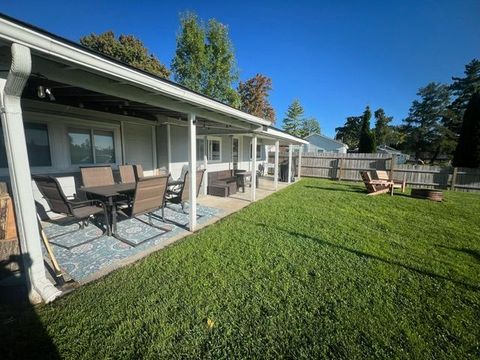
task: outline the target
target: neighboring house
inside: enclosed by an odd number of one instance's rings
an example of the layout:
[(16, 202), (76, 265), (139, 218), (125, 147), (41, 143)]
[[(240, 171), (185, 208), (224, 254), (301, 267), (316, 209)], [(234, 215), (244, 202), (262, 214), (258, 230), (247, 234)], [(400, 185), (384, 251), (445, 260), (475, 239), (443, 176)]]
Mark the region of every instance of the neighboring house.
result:
[[(153, 175), (161, 168), (165, 168), (177, 179), (184, 164), (191, 169), (206, 167), (207, 172), (236, 168), (250, 170), (258, 167), (258, 162), (266, 161), (265, 145), (303, 145), (305, 141), (271, 127), (269, 121), (246, 113), (166, 80), (132, 67), (41, 29), (0, 14), (0, 99), (3, 133), (0, 137), (0, 177), (11, 184), (22, 251), (30, 256), (33, 265), (28, 269), (32, 290), (46, 299), (56, 293), (46, 281), (34, 200), (41, 201), (40, 193), (32, 191), (31, 174), (50, 174), (67, 179), (62, 183), (67, 196), (73, 194), (78, 187), (79, 168), (86, 165), (109, 164), (115, 169), (119, 164), (142, 164), (146, 175)], [(194, 231), (196, 222), (195, 211), (189, 211), (189, 228)], [(190, 171), (190, 191), (194, 193), (195, 171)], [(196, 210), (196, 198), (190, 200), (190, 207)], [(252, 187), (252, 200), (255, 200), (255, 187)]]
[(377, 153), (395, 155), (397, 158), (397, 164), (405, 164), (409, 159), (409, 155), (405, 154), (398, 150), (392, 147), (385, 145), (381, 145), (377, 147)]
[(348, 147), (347, 145), (339, 141), (320, 134), (311, 134), (304, 138), (309, 142), (303, 146), (303, 152), (312, 153), (324, 153), (328, 152), (339, 153), (343, 153), (341, 154), (347, 153)]

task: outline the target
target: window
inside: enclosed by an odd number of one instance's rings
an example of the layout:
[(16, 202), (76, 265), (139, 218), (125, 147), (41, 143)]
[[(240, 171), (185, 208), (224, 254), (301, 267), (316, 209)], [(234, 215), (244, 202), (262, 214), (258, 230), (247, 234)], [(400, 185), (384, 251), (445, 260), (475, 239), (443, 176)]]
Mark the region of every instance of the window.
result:
[[(32, 123), (25, 123), (24, 128), (29, 162), (31, 167), (51, 166), (51, 157), (48, 132), (48, 128), (46, 124)], [(3, 130), (0, 125), (0, 167), (4, 168), (8, 167), (5, 145), (4, 141)]]
[[(217, 162), (221, 161), (221, 138), (207, 138), (207, 160), (213, 162)], [(203, 161), (204, 156), (204, 152), (205, 142), (204, 137), (198, 137), (196, 143), (197, 161)]]
[[(262, 158), (262, 144), (257, 144), (256, 153), (256, 159), (259, 160)], [(250, 149), (250, 159), (252, 159), (252, 152), (253, 144), (251, 144)]]
[(222, 141), (218, 140), (209, 139), (208, 142), (208, 160), (211, 161), (220, 161), (221, 159), (221, 142)]
[(68, 133), (70, 148), (71, 164), (92, 164), (115, 163), (114, 135), (112, 131), (108, 131), (87, 129), (69, 129)]

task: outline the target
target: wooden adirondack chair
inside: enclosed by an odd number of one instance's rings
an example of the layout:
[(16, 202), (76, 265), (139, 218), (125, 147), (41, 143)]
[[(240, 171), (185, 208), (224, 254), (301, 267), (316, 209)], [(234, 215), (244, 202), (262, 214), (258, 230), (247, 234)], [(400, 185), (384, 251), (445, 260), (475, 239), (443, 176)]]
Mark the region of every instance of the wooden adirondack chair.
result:
[(375, 170), (373, 176), (375, 181), (376, 180), (380, 180), (389, 181), (393, 182), (393, 188), (397, 188), (401, 189), (402, 193), (405, 192), (406, 186), (406, 177), (405, 175), (402, 181), (400, 181), (394, 180), (390, 177), (388, 172), (383, 170)]
[(391, 181), (379, 180), (373, 179), (368, 171), (361, 171), (361, 176), (364, 183), (367, 189), (368, 195), (372, 196), (390, 192), (390, 195), (393, 195), (393, 182)]

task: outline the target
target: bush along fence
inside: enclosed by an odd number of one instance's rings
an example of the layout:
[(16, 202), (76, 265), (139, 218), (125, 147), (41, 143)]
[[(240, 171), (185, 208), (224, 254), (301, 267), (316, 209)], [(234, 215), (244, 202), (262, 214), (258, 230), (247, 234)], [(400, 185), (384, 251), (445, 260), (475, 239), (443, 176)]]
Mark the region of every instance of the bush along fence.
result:
[[(370, 154), (302, 153), (301, 176), (324, 178), (338, 180), (361, 181), (360, 171), (388, 170), (394, 180), (406, 180), (408, 186), (415, 188), (434, 188), (467, 191), (480, 191), (480, 169), (464, 168), (457, 168), (449, 166), (441, 166), (397, 164), (397, 157), (389, 154)], [(293, 153), (293, 170), (296, 177), (298, 174), (298, 153)], [(281, 152), (279, 156), (280, 163), (288, 160), (288, 153)], [(269, 153), (269, 163), (274, 163), (274, 153)]]

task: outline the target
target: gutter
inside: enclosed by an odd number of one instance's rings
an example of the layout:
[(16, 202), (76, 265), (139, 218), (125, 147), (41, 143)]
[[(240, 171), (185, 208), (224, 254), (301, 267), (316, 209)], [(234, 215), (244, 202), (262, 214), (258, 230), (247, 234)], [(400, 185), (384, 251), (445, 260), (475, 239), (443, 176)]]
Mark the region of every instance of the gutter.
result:
[(16, 219), (22, 257), (30, 302), (35, 303), (42, 301), (51, 302), (62, 294), (46, 277), (35, 204), (31, 182), (31, 176), (24, 130), (21, 103), (21, 94), (30, 75), (32, 66), (30, 48), (14, 43), (11, 47), (12, 60), (10, 69), (6, 77), (0, 77), (0, 96), (1, 118), (15, 209)]

